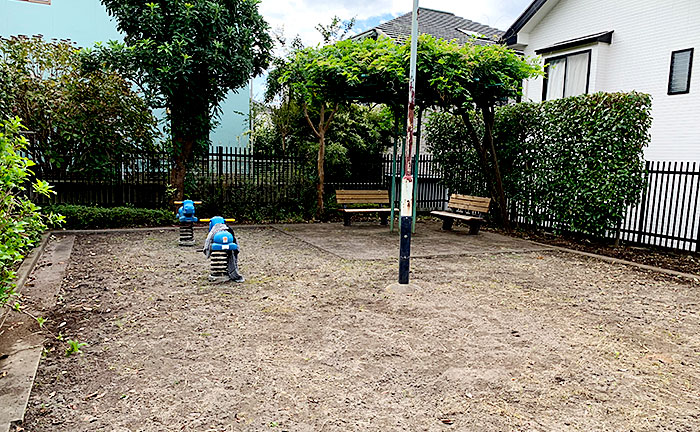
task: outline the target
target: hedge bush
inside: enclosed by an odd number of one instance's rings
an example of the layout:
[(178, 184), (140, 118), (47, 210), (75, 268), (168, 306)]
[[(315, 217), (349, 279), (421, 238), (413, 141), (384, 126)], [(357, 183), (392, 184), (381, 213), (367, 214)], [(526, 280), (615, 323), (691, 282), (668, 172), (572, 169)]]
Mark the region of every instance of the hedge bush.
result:
[[(33, 162), (20, 155), (27, 147), (27, 141), (19, 134), (22, 127), (18, 118), (7, 121), (0, 121), (0, 307), (5, 305), (14, 292), (15, 270), (24, 257), (25, 253), (29, 251), (39, 239), (41, 234), (46, 228), (46, 224), (57, 224), (61, 222), (60, 216), (49, 214), (45, 217), (41, 215), (37, 206), (28, 199), (26, 190)], [(37, 180), (32, 186), (37, 193), (47, 195), (51, 193), (48, 183)]]
[[(651, 112), (651, 96), (633, 92), (629, 93), (600, 93), (573, 97), (540, 103), (523, 103), (502, 107), (497, 110), (494, 135), (506, 193), (511, 205), (511, 221), (519, 215), (532, 225), (540, 225), (546, 220), (553, 221), (553, 230), (576, 232), (589, 235), (602, 235), (607, 230), (615, 228), (623, 216), (627, 206), (637, 201), (644, 186), (644, 170), (643, 149), (650, 142)], [(447, 182), (455, 192), (474, 193), (480, 174), (473, 174), (478, 162), (476, 154), (468, 149), (465, 141), (458, 141), (464, 127), (460, 120), (445, 113), (439, 113), (429, 118), (427, 141), (441, 143), (432, 147), (432, 151), (444, 166)], [(469, 181), (464, 180), (464, 172), (472, 172), (467, 177)]]
[(113, 207), (109, 208), (78, 205), (53, 205), (46, 207), (50, 210), (62, 214), (65, 218), (65, 222), (64, 227), (68, 229), (92, 229), (115, 228), (148, 227), (171, 225), (175, 223), (174, 211), (160, 209), (151, 209), (127, 207)]

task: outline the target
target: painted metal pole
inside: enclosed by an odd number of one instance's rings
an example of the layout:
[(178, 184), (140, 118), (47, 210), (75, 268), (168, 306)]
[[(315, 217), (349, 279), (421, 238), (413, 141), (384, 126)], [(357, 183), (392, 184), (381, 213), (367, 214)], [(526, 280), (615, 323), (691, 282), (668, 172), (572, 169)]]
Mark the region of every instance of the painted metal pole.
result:
[(420, 152), (421, 132), (422, 116), (424, 111), (421, 107), (418, 111), (417, 120), (417, 127), (415, 135), (415, 141), (416, 147), (414, 165), (414, 177), (413, 194), (415, 201), (413, 208), (413, 212), (412, 217), (413, 217), (412, 226), (412, 233), (415, 233), (416, 228), (418, 191), (419, 164)]
[(401, 216), (400, 235), (399, 280), (399, 284), (409, 284), (411, 231), (413, 216), (413, 180), (411, 166), (411, 157), (413, 149), (413, 129), (415, 109), (415, 91), (417, 56), (418, 28), (418, 0), (413, 0), (410, 64), (407, 127), (406, 135), (407, 145), (406, 153), (404, 157), (404, 175), (402, 179), (400, 218)]
[[(390, 214), (391, 219), (390, 224), (390, 232), (394, 231), (395, 208), (396, 198), (396, 171), (398, 140), (399, 142), (398, 136), (394, 138), (393, 153), (392, 165), (391, 172), (391, 198), (390, 205), (391, 207)], [(395, 113), (395, 127), (398, 132), (399, 126), (399, 115), (397, 110)]]

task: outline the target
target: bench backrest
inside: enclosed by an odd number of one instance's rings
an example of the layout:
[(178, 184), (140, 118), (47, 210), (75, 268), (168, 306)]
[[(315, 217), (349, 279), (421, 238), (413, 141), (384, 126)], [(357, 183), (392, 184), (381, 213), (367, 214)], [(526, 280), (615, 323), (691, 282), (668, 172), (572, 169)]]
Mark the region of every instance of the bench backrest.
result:
[(468, 211), (482, 213), (488, 213), (491, 200), (491, 198), (478, 197), (458, 194), (452, 194), (448, 203), (448, 207)]
[(389, 204), (390, 200), (389, 195), (387, 190), (336, 190), (336, 199), (338, 204), (346, 205), (349, 204)]

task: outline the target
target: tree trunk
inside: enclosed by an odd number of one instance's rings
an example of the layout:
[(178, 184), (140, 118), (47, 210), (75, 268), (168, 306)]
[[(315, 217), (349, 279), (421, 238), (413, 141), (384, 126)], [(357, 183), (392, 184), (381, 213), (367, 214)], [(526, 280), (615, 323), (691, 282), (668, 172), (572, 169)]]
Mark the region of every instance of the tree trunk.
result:
[(323, 214), (324, 208), (324, 198), (325, 172), (324, 168), (325, 152), (325, 130), (321, 129), (319, 132), (319, 149), (318, 154), (317, 165), (319, 180), (317, 186), (317, 216), (319, 217)]
[(173, 134), (173, 145), (180, 150), (175, 150), (174, 159), (174, 166), (171, 172), (171, 184), (175, 189), (175, 200), (184, 200), (184, 184), (187, 171), (187, 163), (191, 157), (194, 146), (194, 140)]
[(503, 225), (507, 231), (511, 231), (510, 219), (508, 213), (507, 205), (501, 173), (493, 137), (493, 129), (495, 117), (491, 107), (485, 106), (481, 108), (485, 128), (484, 135), (484, 146), (490, 154), (492, 161), (494, 172), (494, 184), (497, 194), (499, 208)]
[(209, 126), (208, 122), (209, 116), (208, 106), (202, 101), (198, 109), (194, 101), (172, 101), (170, 108), (170, 114), (173, 148), (173, 159), (174, 165), (171, 172), (171, 186), (176, 189), (175, 200), (183, 200), (185, 192), (184, 186), (188, 165), (192, 159), (195, 148), (199, 142), (208, 140)]
[(325, 173), (324, 167), (325, 153), (325, 134), (329, 127), (338, 108), (336, 103), (326, 121), (326, 110), (325, 103), (321, 103), (318, 126), (315, 126), (311, 120), (308, 113), (308, 108), (306, 104), (304, 104), (303, 109), (305, 117), (314, 134), (319, 140), (319, 146), (317, 163), (317, 167), (319, 179), (317, 185), (317, 217), (321, 217), (324, 210), (324, 203), (323, 199), (324, 195)]

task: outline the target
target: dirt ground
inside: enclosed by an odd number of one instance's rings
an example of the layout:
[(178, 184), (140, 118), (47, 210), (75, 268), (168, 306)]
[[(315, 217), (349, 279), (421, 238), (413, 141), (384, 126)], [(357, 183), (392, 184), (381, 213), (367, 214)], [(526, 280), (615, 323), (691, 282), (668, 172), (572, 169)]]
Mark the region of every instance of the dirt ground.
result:
[[(207, 281), (207, 261), (199, 251), (176, 247), (176, 231), (78, 236), (56, 308), (47, 324), (56, 333), (88, 344), (80, 356), (64, 357), (65, 344), (53, 340), (39, 370), (23, 430), (30, 431), (640, 431), (700, 431), (700, 325), (698, 286), (630, 267), (533, 247), (532, 243), (488, 233), (476, 237), (440, 231), (438, 223), (424, 223), (415, 238), (412, 281), (420, 287), (410, 295), (385, 290), (397, 277), (398, 235), (366, 223), (347, 228), (339, 224), (292, 225), (273, 228), (241, 227), (235, 230), (242, 248), (240, 264), (246, 283), (213, 285)], [(195, 234), (203, 242), (204, 230)]]
[(608, 241), (593, 241), (562, 235), (556, 235), (532, 231), (516, 231), (509, 233), (498, 230), (493, 230), (496, 232), (547, 244), (583, 251), (662, 268), (676, 271), (700, 276), (700, 254), (695, 252), (648, 247), (642, 247), (622, 244), (616, 247)]

